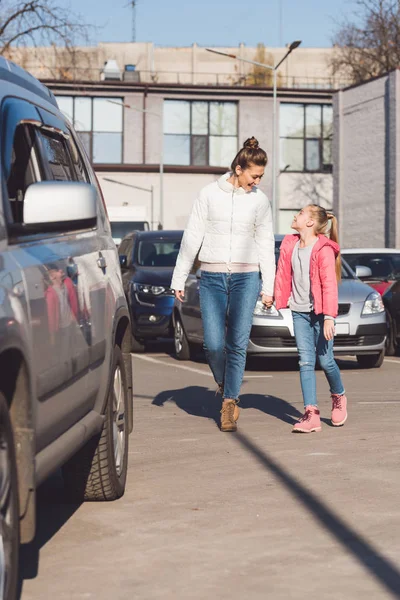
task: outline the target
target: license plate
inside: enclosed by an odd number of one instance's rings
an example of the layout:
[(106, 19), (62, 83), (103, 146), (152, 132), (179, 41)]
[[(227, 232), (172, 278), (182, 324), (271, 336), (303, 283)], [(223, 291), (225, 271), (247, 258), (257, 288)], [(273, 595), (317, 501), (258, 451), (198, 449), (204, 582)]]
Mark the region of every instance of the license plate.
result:
[(337, 323), (335, 327), (335, 335), (348, 335), (350, 332), (350, 328), (348, 323)]

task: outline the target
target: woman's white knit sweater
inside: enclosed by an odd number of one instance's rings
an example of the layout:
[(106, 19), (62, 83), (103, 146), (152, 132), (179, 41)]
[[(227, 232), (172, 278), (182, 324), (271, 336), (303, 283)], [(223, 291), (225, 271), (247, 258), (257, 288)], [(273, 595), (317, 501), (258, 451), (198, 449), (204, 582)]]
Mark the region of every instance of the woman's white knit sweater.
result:
[(173, 290), (183, 290), (186, 280), (198, 253), (200, 261), (206, 263), (223, 263), (229, 265), (236, 263), (259, 264), (262, 278), (262, 291), (269, 296), (273, 295), (275, 272), (275, 251), (271, 209), (269, 201), (265, 194), (256, 187), (247, 193), (243, 188), (236, 188), (227, 181), (232, 174), (227, 172), (218, 180), (203, 188), (194, 204), (182, 241), (172, 279), (171, 286)]

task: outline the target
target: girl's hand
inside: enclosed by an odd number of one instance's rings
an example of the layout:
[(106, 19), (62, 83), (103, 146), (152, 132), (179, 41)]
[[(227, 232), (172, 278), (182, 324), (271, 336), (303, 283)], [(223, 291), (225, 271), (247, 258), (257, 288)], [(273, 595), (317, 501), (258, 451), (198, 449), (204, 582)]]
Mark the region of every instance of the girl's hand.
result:
[(274, 297), (263, 294), (262, 295), (262, 302), (266, 308), (271, 308), (273, 304), (273, 298)]
[(333, 339), (335, 334), (335, 324), (333, 319), (327, 319), (325, 320), (324, 321), (324, 336), (327, 341), (329, 341)]
[(181, 302), (185, 301), (184, 300), (184, 296), (185, 296), (184, 290), (176, 290), (175, 293), (175, 298)]

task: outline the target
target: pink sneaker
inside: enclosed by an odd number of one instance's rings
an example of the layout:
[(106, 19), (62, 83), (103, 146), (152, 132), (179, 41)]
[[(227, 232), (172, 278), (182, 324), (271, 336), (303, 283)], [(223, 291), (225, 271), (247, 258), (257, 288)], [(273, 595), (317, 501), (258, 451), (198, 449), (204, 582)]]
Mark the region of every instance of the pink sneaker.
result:
[(332, 408), (331, 419), (332, 425), (337, 427), (342, 425), (346, 422), (347, 418), (347, 399), (345, 395), (335, 394), (331, 394), (332, 404)]
[(312, 405), (307, 405), (305, 408), (305, 412), (302, 418), (294, 426), (292, 431), (295, 432), (307, 433), (316, 432), (320, 432), (321, 430), (320, 411), (316, 406)]

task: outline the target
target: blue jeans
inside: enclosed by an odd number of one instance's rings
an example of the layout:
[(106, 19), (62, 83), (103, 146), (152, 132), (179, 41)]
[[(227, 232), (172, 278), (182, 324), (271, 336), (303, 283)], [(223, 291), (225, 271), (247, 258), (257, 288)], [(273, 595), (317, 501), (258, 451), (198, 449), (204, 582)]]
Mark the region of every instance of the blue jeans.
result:
[(240, 273), (215, 273), (203, 271), (200, 280), (200, 304), (202, 316), (204, 335), (204, 347), (208, 363), (211, 369), (217, 384), (222, 385), (224, 390), (223, 397), (237, 400), (239, 395), (245, 369), (246, 357), (254, 310), (260, 290), (260, 277), (259, 272)]
[(317, 405), (315, 366), (317, 357), (319, 363), (324, 372), (329, 384), (331, 394), (344, 394), (344, 389), (341, 377), (340, 371), (334, 358), (333, 349), (333, 340), (327, 341), (324, 336), (324, 315), (317, 315), (313, 312), (308, 313), (296, 312), (292, 312), (296, 342), (299, 354), (300, 379), (304, 403), (304, 406), (311, 405)]

